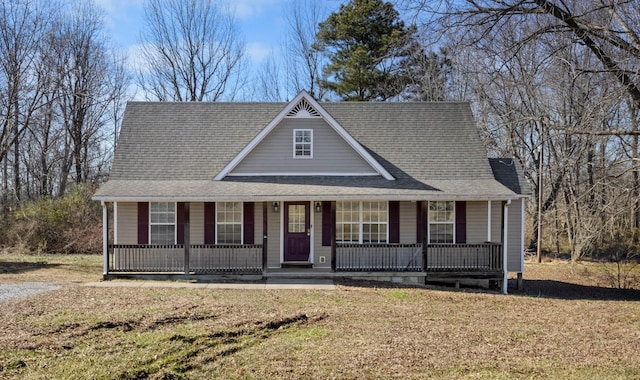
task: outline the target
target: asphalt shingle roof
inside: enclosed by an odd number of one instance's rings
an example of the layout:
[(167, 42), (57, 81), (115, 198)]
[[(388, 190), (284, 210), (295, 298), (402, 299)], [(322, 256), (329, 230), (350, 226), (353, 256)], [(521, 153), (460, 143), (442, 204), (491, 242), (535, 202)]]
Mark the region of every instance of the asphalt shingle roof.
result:
[[(513, 177), (505, 183), (500, 180), (504, 176), (492, 169), (468, 103), (386, 103), (357, 102), (319, 103), (323, 108), (397, 180), (389, 181), (380, 177), (228, 177), (221, 181), (213, 181), (214, 177), (263, 129), (283, 110), (287, 103), (222, 103), (130, 102), (126, 109), (109, 181), (100, 188), (95, 197), (104, 200), (127, 199), (162, 199), (206, 200), (235, 198), (260, 200), (299, 197), (329, 200), (360, 197), (396, 199), (497, 199), (526, 194), (524, 186), (513, 186)], [(514, 181), (523, 181), (520, 175)]]

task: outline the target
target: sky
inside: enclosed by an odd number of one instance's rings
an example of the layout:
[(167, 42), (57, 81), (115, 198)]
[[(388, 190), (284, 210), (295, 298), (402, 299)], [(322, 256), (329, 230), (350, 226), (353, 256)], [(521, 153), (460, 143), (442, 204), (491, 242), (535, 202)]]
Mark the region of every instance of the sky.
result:
[[(260, 63), (267, 57), (270, 51), (277, 50), (286, 31), (285, 21), (282, 14), (290, 0), (231, 0), (230, 2), (235, 14), (241, 34), (245, 38), (246, 50), (249, 59), (254, 63)], [(142, 25), (143, 4), (145, 0), (96, 0), (97, 4), (105, 10), (106, 14), (105, 20), (113, 41), (116, 45), (130, 54), (135, 51)]]

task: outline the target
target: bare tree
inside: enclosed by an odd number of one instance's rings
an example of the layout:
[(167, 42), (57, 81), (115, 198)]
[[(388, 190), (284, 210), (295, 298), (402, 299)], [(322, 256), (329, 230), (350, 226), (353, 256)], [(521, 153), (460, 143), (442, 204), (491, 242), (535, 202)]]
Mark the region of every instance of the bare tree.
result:
[(437, 46), (448, 43), (455, 72), (471, 91), (465, 92), (465, 99), (473, 102), (488, 145), (493, 154), (511, 156), (520, 161), (533, 188), (533, 202), (529, 202), (528, 214), (543, 213), (542, 226), (533, 218), (529, 247), (535, 248), (538, 227), (547, 230), (546, 247), (558, 251), (568, 248), (574, 258), (606, 251), (602, 245), (638, 225), (638, 179), (638, 90), (640, 66), (639, 41), (640, 3), (620, 0), (579, 1), (509, 0), (424, 1), (420, 0), (399, 0), (400, 5), (414, 16), (426, 41)]
[(277, 102), (286, 100), (286, 90), (283, 81), (281, 69), (276, 60), (273, 51), (262, 64), (258, 70), (256, 79), (254, 81), (256, 87), (254, 90), (254, 97), (261, 101)]
[(12, 153), (12, 174), (13, 198), (19, 203), (22, 194), (21, 161), (21, 137), (30, 123), (34, 111), (38, 108), (40, 99), (43, 95), (42, 78), (46, 72), (46, 68), (37, 66), (40, 49), (39, 38), (49, 25), (49, 15), (55, 13), (55, 8), (41, 2), (33, 2), (29, 0), (16, 1), (4, 0), (0, 2), (0, 82), (2, 86), (0, 94), (0, 162), (3, 168), (2, 205), (8, 208), (10, 188), (9, 154)]
[(290, 7), (286, 15), (288, 30), (287, 38), (284, 44), (286, 72), (286, 82), (290, 94), (295, 94), (303, 89), (316, 99), (320, 99), (324, 97), (326, 89), (319, 85), (324, 78), (322, 68), (326, 61), (323, 53), (313, 48), (319, 28), (319, 24), (325, 19), (328, 13), (324, 3), (313, 0), (290, 1)]
[(233, 98), (242, 79), (239, 70), (243, 62), (244, 50), (244, 43), (238, 35), (233, 15), (227, 10), (223, 10), (213, 0), (147, 0), (144, 9), (144, 28), (140, 36), (142, 65), (137, 72), (138, 83), (148, 99), (164, 101), (215, 101), (224, 97)]
[(585, 73), (595, 73), (606, 72), (616, 79), (634, 101), (636, 107), (640, 106), (640, 78), (637, 74), (640, 61), (640, 2), (624, 0), (609, 0), (587, 1), (576, 0), (560, 1), (538, 0), (445, 0), (434, 2), (423, 0), (400, 0), (405, 9), (414, 12), (415, 16), (424, 15), (444, 30), (448, 28), (473, 29), (478, 32), (468, 35), (467, 43), (474, 44), (496, 33), (509, 22), (530, 21), (539, 26), (527, 33), (512, 36), (514, 52), (522, 44), (552, 35), (561, 42), (570, 39), (574, 43), (580, 42), (596, 57), (599, 64), (581, 67)]
[(72, 166), (76, 184), (88, 179), (93, 171), (94, 151), (100, 149), (100, 145), (104, 143), (104, 134), (111, 135), (105, 128), (113, 105), (122, 95), (123, 77), (115, 74), (123, 70), (121, 61), (114, 59), (107, 45), (108, 41), (104, 32), (103, 13), (91, 3), (77, 2), (62, 22), (56, 39), (52, 48), (58, 49), (60, 84), (59, 108), (66, 131), (64, 163), (59, 184), (59, 194), (64, 193)]

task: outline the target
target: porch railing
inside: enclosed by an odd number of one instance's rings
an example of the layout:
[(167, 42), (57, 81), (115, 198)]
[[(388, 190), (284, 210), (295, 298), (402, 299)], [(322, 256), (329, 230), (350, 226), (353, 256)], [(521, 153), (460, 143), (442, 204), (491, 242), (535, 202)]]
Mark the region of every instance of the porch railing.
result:
[(422, 252), (422, 244), (341, 244), (336, 246), (336, 271), (421, 271), (423, 255)]
[(190, 270), (197, 274), (203, 274), (221, 272), (262, 272), (262, 245), (192, 245), (190, 248)]
[(481, 244), (428, 244), (424, 253), (422, 244), (339, 244), (336, 248), (336, 271), (416, 271), (439, 272), (471, 272), (496, 273), (502, 271), (502, 244), (490, 243)]
[[(152, 272), (156, 273), (175, 272), (185, 272), (185, 245), (109, 245), (108, 271), (113, 273), (122, 272)], [(189, 245), (189, 272), (194, 274), (215, 273), (262, 272), (262, 245)]]
[(116, 272), (177, 272), (184, 271), (184, 245), (111, 245), (109, 251), (110, 255), (109, 260), (109, 271)]
[(491, 243), (485, 243), (481, 244), (427, 244), (426, 263), (425, 268), (427, 272), (498, 272), (502, 271), (502, 248), (501, 244)]
[[(482, 244), (428, 244), (424, 253), (422, 244), (339, 244), (336, 248), (336, 271), (416, 271), (439, 272), (502, 272), (502, 245), (494, 243)], [(185, 245), (109, 245), (108, 272), (150, 272), (154, 273), (177, 272), (185, 273)], [(189, 272), (196, 274), (233, 273), (259, 273), (263, 271), (262, 245), (189, 245)]]

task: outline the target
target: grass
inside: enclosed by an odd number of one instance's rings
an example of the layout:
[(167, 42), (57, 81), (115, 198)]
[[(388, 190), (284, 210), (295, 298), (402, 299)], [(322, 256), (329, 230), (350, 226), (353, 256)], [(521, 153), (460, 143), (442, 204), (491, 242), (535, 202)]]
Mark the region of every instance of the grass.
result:
[[(601, 288), (593, 274), (600, 270), (597, 265), (556, 262), (540, 264), (528, 263), (525, 269), (526, 292), (509, 296), (467, 289), (414, 288), (346, 281), (334, 291), (172, 289), (168, 288), (90, 288), (79, 283), (100, 280), (102, 259), (98, 256), (79, 256), (16, 257), (0, 255), (0, 266), (5, 269), (0, 282), (55, 281), (66, 284), (58, 290), (0, 303), (0, 377), (8, 379), (83, 378), (110, 379), (284, 378), (444, 378), (532, 379), (537, 378), (579, 379), (589, 378), (608, 379), (640, 378), (637, 354), (640, 350), (640, 291)], [(21, 268), (19, 272), (11, 272), (5, 268)]]

